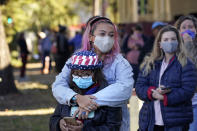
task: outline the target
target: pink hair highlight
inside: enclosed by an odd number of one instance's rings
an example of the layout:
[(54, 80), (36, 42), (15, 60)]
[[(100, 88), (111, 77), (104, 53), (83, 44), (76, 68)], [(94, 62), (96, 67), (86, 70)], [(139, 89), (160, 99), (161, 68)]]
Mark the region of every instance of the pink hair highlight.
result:
[[(113, 45), (112, 49), (105, 57), (104, 63), (107, 64), (112, 63), (114, 61), (115, 57), (119, 52), (120, 54), (120, 48), (118, 40), (119, 42), (119, 40), (117, 28), (114, 24), (112, 24), (114, 29), (114, 47)], [(83, 35), (82, 42), (82, 48), (79, 50), (91, 50), (91, 46), (90, 44), (89, 37), (91, 29), (90, 24), (92, 22), (89, 22)], [(105, 21), (102, 19), (100, 20), (98, 21)]]
[[(82, 42), (82, 46), (81, 50), (90, 50), (91, 48), (89, 38), (90, 32), (90, 28), (91, 30), (90, 24), (88, 24), (85, 31), (83, 35)], [(89, 21), (89, 23), (90, 23), (90, 22)]]

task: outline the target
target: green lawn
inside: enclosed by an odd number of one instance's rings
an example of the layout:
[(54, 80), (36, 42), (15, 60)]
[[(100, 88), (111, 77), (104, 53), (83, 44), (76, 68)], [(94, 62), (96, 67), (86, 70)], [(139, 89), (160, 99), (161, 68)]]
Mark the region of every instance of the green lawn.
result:
[[(0, 131), (48, 131), (49, 129), (48, 125), (50, 116), (53, 112), (56, 105), (56, 101), (52, 95), (51, 88), (51, 84), (54, 80), (56, 74), (44, 75), (42, 75), (34, 72), (33, 74), (31, 69), (28, 73), (29, 80), (25, 82), (20, 83), (16, 80), (16, 85), (20, 92), (20, 94), (11, 94), (4, 96), (0, 96)], [(18, 74), (18, 69), (16, 73), (14, 74)], [(15, 77), (17, 80), (17, 75), (15, 75)]]
[(0, 131), (47, 131), (49, 130), (48, 125), (48, 123), (50, 115), (34, 115), (32, 116), (11, 116), (7, 117), (9, 116), (0, 117)]

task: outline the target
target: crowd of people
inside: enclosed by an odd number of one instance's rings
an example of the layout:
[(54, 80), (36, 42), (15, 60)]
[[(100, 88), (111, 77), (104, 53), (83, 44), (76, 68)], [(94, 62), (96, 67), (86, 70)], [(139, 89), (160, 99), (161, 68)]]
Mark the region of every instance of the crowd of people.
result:
[(49, 73), (51, 70), (51, 60), (53, 55), (53, 60), (54, 60), (56, 64), (55, 68), (56, 72), (61, 72), (61, 71), (67, 60), (71, 55), (74, 51), (81, 47), (82, 36), (80, 31), (78, 31), (74, 37), (70, 39), (68, 37), (68, 30), (66, 26), (59, 25), (59, 27), (58, 32), (53, 32), (49, 30), (45, 29), (45, 31), (44, 32), (40, 32), (39, 37), (39, 41), (38, 46), (39, 44), (39, 50), (43, 66), (41, 70), (42, 73), (45, 74), (49, 74)]
[[(45, 37), (41, 35), (39, 43), (43, 66), (41, 70), (43, 74), (49, 74), (51, 67), (51, 57), (50, 53), (53, 51), (56, 64), (56, 69), (59, 73), (56, 77), (55, 81), (52, 86), (52, 91), (53, 95), (58, 102), (57, 106), (54, 113), (50, 118), (50, 122), (49, 126), (51, 131), (130, 131), (130, 114), (127, 106), (133, 90), (136, 91), (137, 97), (143, 101), (143, 105), (140, 110), (139, 115), (139, 131), (197, 131), (197, 34), (197, 20), (194, 16), (188, 15), (179, 18), (174, 25), (158, 21), (154, 22), (151, 27), (152, 31), (152, 35), (148, 36), (144, 35), (142, 25), (138, 24), (134, 26), (129, 34), (125, 34), (120, 42), (117, 26), (110, 19), (100, 16), (94, 16), (88, 20), (83, 32), (77, 32), (75, 37), (69, 40), (65, 35), (67, 28), (63, 26), (59, 26), (59, 32), (55, 35), (54, 39), (50, 39), (50, 34), (45, 30)], [(19, 41), (21, 49), (21, 55), (23, 63), (21, 70), (21, 77), (25, 77), (25, 67), (27, 59), (28, 51), (25, 45), (24, 34), (21, 34)]]
[(54, 96), (59, 103), (50, 119), (50, 131), (82, 131), (93, 131), (97, 130), (112, 131), (129, 131), (131, 126), (129, 121), (130, 117), (127, 105), (132, 93), (132, 88), (134, 88), (139, 99), (144, 102), (139, 114), (139, 131), (193, 131), (197, 130), (197, 91), (197, 59), (196, 55), (197, 51), (196, 37), (197, 27), (197, 21), (195, 17), (191, 16), (183, 16), (178, 19), (174, 26), (163, 22), (154, 22), (152, 26), (153, 36), (148, 37), (143, 34), (143, 30), (140, 25), (136, 25), (133, 29), (131, 33), (125, 36), (121, 48), (119, 47), (118, 30), (111, 20), (105, 17), (97, 16), (93, 16), (86, 24), (85, 32), (83, 34), (82, 47), (78, 50), (68, 59), (61, 72), (57, 77), (52, 86), (52, 91)]
[[(82, 37), (83, 27), (82, 29), (77, 31), (74, 37), (69, 38), (68, 35), (68, 30), (66, 26), (59, 25), (59, 27), (58, 31), (53, 31), (47, 28), (45, 28), (41, 31), (36, 34), (33, 33), (34, 37), (36, 37), (36, 42), (32, 42), (30, 39), (30, 44), (28, 44), (28, 32), (25, 31), (20, 33), (17, 38), (16, 43), (19, 43), (18, 44), (20, 51), (20, 56), (22, 64), (21, 69), (20, 77), (19, 81), (23, 82), (27, 80), (26, 71), (26, 65), (28, 60), (28, 56), (33, 56), (34, 59), (40, 59), (40, 60), (42, 64), (41, 70), (41, 74), (48, 74), (50, 73), (52, 69), (52, 64), (51, 66), (52, 61), (55, 61), (55, 71), (59, 73), (62, 69), (65, 64), (65, 63), (72, 53), (81, 48)], [(35, 52), (39, 54), (34, 55)]]

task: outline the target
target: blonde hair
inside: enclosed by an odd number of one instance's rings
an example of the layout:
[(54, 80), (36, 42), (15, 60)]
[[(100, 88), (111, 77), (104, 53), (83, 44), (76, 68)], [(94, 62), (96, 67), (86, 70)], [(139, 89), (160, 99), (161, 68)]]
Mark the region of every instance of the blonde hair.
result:
[(180, 30), (181, 24), (186, 20), (191, 20), (192, 21), (194, 25), (196, 30), (197, 30), (197, 18), (191, 15), (187, 15), (185, 16), (178, 17), (180, 18), (174, 23), (176, 24), (174, 24), (177, 29)]
[(154, 66), (155, 61), (162, 60), (164, 56), (164, 52), (163, 51), (160, 47), (160, 44), (162, 36), (165, 32), (171, 31), (175, 32), (176, 36), (177, 36), (177, 40), (179, 44), (178, 43), (178, 48), (176, 52), (176, 56), (177, 56), (179, 62), (181, 63), (182, 67), (186, 65), (187, 61), (187, 60), (186, 56), (184, 52), (183, 43), (180, 35), (178, 31), (174, 26), (168, 25), (164, 27), (159, 31), (159, 32), (154, 42), (154, 44), (152, 52), (147, 56), (145, 58), (143, 62), (140, 67), (141, 71), (143, 68), (143, 75), (148, 75), (152, 69), (153, 71), (155, 64)]

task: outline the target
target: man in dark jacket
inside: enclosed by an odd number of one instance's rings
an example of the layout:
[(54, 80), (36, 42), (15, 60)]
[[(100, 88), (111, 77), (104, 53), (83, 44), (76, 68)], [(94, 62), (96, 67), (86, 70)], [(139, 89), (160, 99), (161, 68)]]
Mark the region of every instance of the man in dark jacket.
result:
[(58, 32), (56, 37), (57, 47), (57, 52), (55, 56), (56, 67), (56, 71), (59, 72), (61, 72), (62, 69), (65, 64), (65, 63), (72, 53), (72, 51), (67, 38), (66, 35), (66, 31), (68, 29), (64, 26), (59, 25), (59, 32)]
[(22, 65), (20, 75), (21, 80), (20, 78), (21, 81), (25, 80), (25, 75), (26, 67), (27, 59), (29, 52), (27, 46), (26, 39), (25, 41), (25, 37), (24, 34), (25, 36), (24, 32), (22, 32), (19, 37), (18, 42), (18, 44), (20, 48), (20, 53), (22, 61)]

